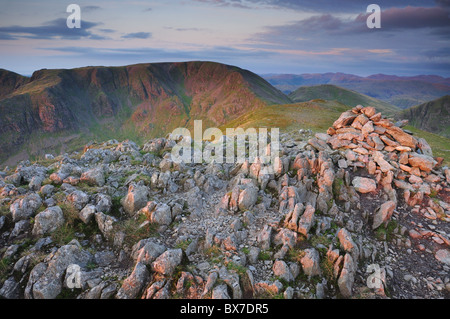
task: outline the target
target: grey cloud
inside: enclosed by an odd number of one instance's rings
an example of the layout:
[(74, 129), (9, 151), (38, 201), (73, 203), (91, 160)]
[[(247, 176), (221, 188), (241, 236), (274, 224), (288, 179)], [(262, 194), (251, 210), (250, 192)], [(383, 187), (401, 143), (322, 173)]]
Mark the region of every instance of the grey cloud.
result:
[[(337, 1), (323, 0), (306, 1), (292, 0), (194, 0), (198, 2), (209, 3), (218, 6), (230, 6), (246, 8), (270, 8), (287, 9), (325, 13), (360, 12), (365, 12), (367, 7), (372, 2), (366, 2), (359, 0), (341, 0)], [(380, 8), (404, 7), (409, 5), (418, 6), (423, 6), (428, 7), (434, 4), (429, 0), (377, 0), (376, 3), (382, 7)], [(437, 0), (437, 2), (447, 3), (450, 0)]]
[(13, 25), (15, 26), (0, 27), (0, 34), (3, 34), (3, 38), (10, 39), (11, 40), (21, 38), (44, 39), (49, 39), (59, 37), (66, 39), (73, 39), (88, 38), (94, 35), (88, 30), (100, 24), (82, 20), (81, 23), (81, 28), (75, 28), (71, 29), (67, 27), (66, 20), (62, 18), (47, 22), (43, 25), (39, 26), (28, 27)]
[(152, 37), (152, 33), (148, 32), (137, 32), (133, 33), (129, 33), (123, 36), (122, 37), (122, 38), (129, 39), (147, 39)]
[(82, 13), (85, 12), (90, 12), (95, 11), (101, 9), (101, 7), (100, 6), (92, 5), (87, 5), (89, 6), (85, 6), (81, 7), (81, 11)]

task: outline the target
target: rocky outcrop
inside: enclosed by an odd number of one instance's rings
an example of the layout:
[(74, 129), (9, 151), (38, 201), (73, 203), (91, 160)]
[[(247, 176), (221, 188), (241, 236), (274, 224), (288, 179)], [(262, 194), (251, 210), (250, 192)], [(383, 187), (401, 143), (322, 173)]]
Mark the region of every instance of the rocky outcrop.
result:
[(449, 271), (450, 171), (439, 158), (433, 158), (427, 143), (401, 129), (393, 128), (394, 124), (372, 108), (358, 106), (346, 112), (326, 133), (290, 132), (280, 136), (280, 157), (270, 172), (262, 161), (238, 163), (177, 164), (172, 160), (170, 149), (175, 143), (171, 136), (150, 140), (141, 147), (129, 140), (121, 142), (115, 140), (87, 145), (82, 154), (69, 154), (47, 159), (42, 163), (21, 162), (15, 170), (0, 173), (0, 248), (1, 266), (0, 297), (5, 298), (78, 298), (82, 299), (245, 298), (444, 298), (448, 296)]

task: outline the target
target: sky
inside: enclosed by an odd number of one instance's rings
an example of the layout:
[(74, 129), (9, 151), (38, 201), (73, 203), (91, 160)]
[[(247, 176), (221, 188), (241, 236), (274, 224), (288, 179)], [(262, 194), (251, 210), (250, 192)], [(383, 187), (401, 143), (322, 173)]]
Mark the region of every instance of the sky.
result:
[[(0, 0), (0, 68), (26, 75), (43, 68), (70, 68), (86, 66), (117, 66), (141, 63), (190, 61), (195, 60), (214, 61), (238, 66), (259, 74), (280, 73), (300, 74), (309, 73), (341, 72), (365, 76), (378, 73), (400, 75), (432, 74), (450, 77), (450, 0), (218, 0), (198, 0), (132, 1), (102, 0), (98, 1), (56, 0)], [(66, 22), (69, 15), (67, 8), (71, 3), (79, 5), (81, 12), (81, 28), (68, 28)], [(368, 28), (366, 21), (371, 12), (367, 12), (367, 7), (373, 3), (380, 7), (381, 28)]]

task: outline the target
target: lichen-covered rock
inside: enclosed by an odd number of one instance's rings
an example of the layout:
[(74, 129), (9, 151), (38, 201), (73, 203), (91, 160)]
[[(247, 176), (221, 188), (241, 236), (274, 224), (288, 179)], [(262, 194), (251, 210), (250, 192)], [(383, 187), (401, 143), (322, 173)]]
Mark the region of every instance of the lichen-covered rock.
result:
[(123, 207), (126, 213), (132, 215), (142, 208), (147, 204), (148, 198), (148, 188), (144, 185), (131, 184), (128, 189), (128, 193), (121, 201)]
[(26, 219), (33, 216), (34, 214), (42, 204), (42, 199), (38, 194), (34, 193), (30, 193), (22, 199), (16, 200), (10, 207), (10, 211), (12, 215), (13, 221), (15, 222)]
[(63, 225), (65, 220), (63, 212), (59, 206), (54, 206), (48, 208), (42, 212), (36, 215), (33, 229), (32, 233), (36, 236), (41, 236), (52, 232)]

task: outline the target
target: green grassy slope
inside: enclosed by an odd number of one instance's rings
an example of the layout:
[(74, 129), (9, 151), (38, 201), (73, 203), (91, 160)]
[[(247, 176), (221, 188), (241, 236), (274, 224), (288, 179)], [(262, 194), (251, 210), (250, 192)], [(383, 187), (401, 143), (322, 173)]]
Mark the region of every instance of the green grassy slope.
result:
[(318, 85), (314, 86), (306, 86), (298, 88), (296, 91), (292, 92), (289, 96), (294, 102), (303, 102), (319, 98), (332, 101), (336, 101), (352, 107), (360, 104), (364, 106), (373, 106), (380, 112), (381, 112), (386, 116), (392, 116), (400, 110), (399, 108), (390, 104), (363, 94), (334, 85)]

